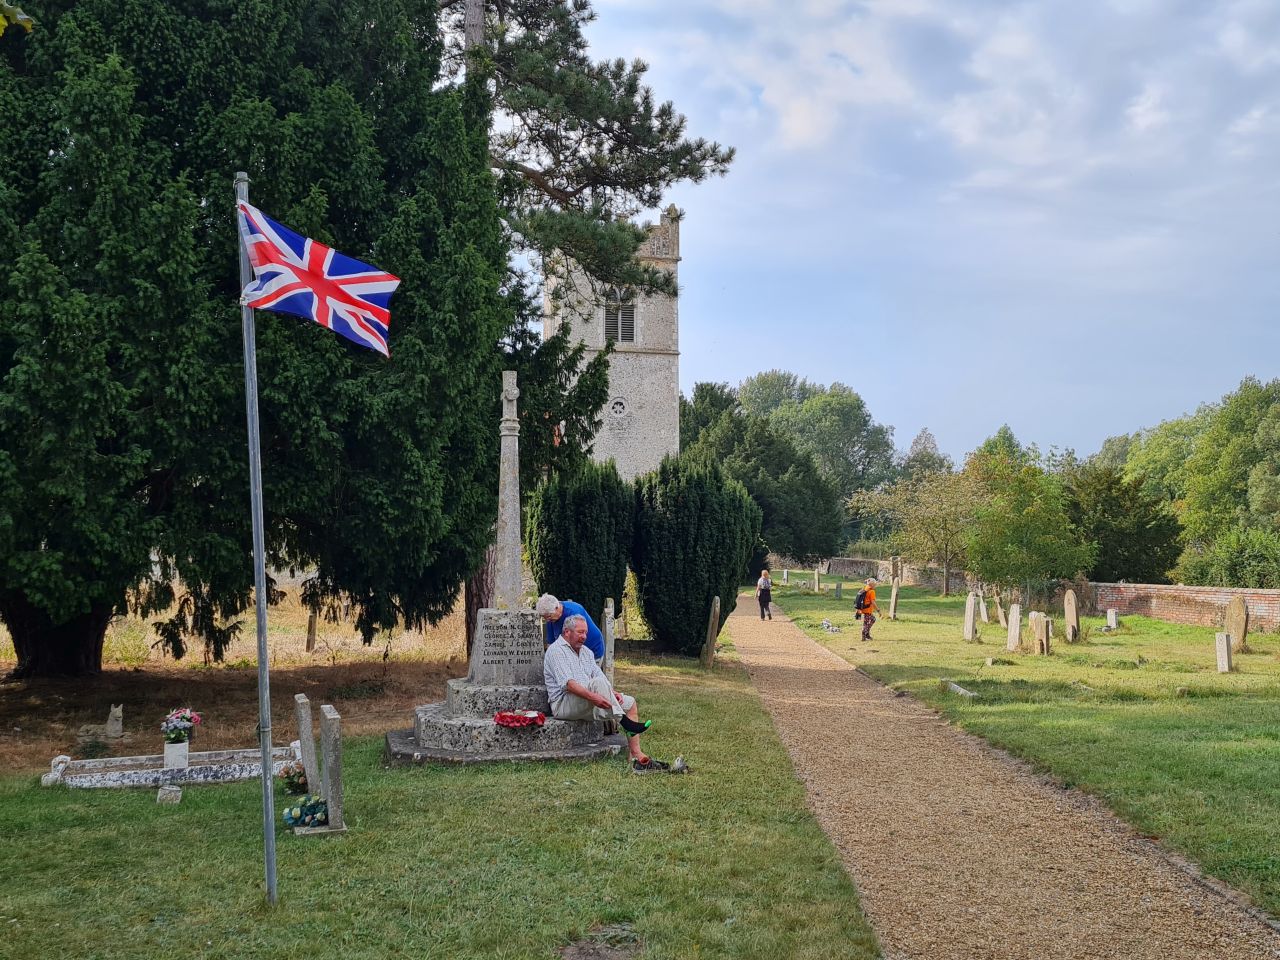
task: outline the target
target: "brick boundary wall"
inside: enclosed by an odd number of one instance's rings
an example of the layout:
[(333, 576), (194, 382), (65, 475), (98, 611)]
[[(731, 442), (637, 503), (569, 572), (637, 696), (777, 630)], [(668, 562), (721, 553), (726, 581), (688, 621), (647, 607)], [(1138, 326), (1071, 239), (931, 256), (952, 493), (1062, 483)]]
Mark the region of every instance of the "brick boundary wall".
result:
[[(1086, 585), (1076, 584), (1083, 608), (1099, 616), (1109, 608), (1115, 608), (1119, 615), (1142, 615), (1168, 622), (1205, 627), (1223, 626), (1226, 605), (1235, 596), (1243, 597), (1248, 608), (1250, 631), (1280, 631), (1280, 590), (1174, 585), (1093, 582)], [(890, 561), (859, 558), (833, 557), (818, 566), (824, 573), (857, 579), (873, 576), (887, 584), (890, 579)], [(936, 590), (941, 589), (942, 573), (938, 568), (904, 564), (902, 584), (912, 586), (923, 586)], [(951, 573), (951, 592), (965, 592), (975, 583), (964, 570)], [(1054, 606), (1060, 610), (1062, 591), (1073, 584), (1064, 583), (1054, 598)], [(791, 566), (793, 573), (811, 573), (813, 568)]]
[(1222, 627), (1226, 604), (1235, 596), (1243, 596), (1249, 611), (1249, 631), (1268, 631), (1280, 628), (1280, 590), (1116, 583), (1091, 583), (1096, 613), (1114, 607), (1121, 616), (1127, 614), (1148, 616), (1168, 622), (1209, 627)]

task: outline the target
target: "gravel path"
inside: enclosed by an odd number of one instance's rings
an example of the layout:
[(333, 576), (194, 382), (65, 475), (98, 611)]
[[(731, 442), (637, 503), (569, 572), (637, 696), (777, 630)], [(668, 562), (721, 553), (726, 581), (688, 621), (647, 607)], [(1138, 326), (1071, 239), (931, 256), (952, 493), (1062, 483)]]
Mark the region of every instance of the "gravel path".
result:
[(732, 616), (731, 637), (775, 722), (822, 827), (833, 840), (856, 883), (887, 960), (1093, 960), (1249, 960), (1280, 957), (1280, 933), (1183, 872), (1097, 802), (1077, 792), (1058, 789), (949, 724), (919, 702), (882, 687), (809, 638), (776, 609), (772, 622), (759, 621), (757, 605), (745, 596)]

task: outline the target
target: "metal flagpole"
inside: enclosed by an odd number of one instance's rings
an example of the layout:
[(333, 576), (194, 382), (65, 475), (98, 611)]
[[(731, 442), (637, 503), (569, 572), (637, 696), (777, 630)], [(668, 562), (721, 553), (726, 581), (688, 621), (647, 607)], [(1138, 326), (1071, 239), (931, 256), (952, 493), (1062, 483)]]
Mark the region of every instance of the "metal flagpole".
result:
[[(254, 310), (242, 304), (242, 319), (250, 475), (251, 508), (253, 533), (258, 663), (259, 731), (262, 765), (263, 816), (265, 875), (268, 902), (274, 905), (278, 900), (276, 862), (274, 801), (272, 777), (272, 741), (266, 617), (267, 594), (264, 553), (264, 536), (258, 408)], [(252, 278), (252, 272), (244, 239), (240, 234), (240, 284), (242, 291)], [(247, 202), (249, 179), (246, 172), (240, 171), (235, 175), (235, 191), (237, 202)]]

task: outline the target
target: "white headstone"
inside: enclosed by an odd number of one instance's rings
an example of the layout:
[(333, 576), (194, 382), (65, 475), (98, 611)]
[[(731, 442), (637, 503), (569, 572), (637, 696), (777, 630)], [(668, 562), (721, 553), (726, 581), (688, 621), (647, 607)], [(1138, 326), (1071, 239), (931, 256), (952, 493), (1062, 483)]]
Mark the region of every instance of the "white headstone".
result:
[(1106, 624), (1109, 630), (1114, 630), (1118, 628), (1118, 611), (1114, 608), (1110, 608), (1106, 610)]
[(1228, 673), (1232, 671), (1232, 639), (1230, 634), (1220, 632), (1215, 635), (1216, 643), (1217, 669), (1219, 673)]
[(607, 598), (605, 604), (602, 628), (605, 650), (602, 669), (612, 685), (614, 681), (615, 637), (615, 623), (614, 602), (613, 598)]
[(324, 797), (327, 806), (328, 820), (327, 828), (334, 831), (345, 829), (343, 805), (342, 754), (340, 717), (333, 705), (322, 705), (320, 722), (321, 734), (321, 746), (324, 765)]
[(1021, 608), (1020, 603), (1014, 603), (1009, 607), (1008, 616), (1007, 652), (1017, 652), (1020, 646)]
[(784, 569), (783, 571), (782, 582), (784, 585), (789, 584), (789, 569)]
[(962, 634), (964, 641), (974, 641), (976, 638), (976, 615), (977, 595), (972, 591), (967, 594)]
[(321, 788), (320, 770), (317, 760), (312, 721), (312, 714), (309, 700), (305, 694), (296, 694), (295, 699), (295, 708), (299, 734), (300, 751), (306, 779), (308, 792), (319, 792)]

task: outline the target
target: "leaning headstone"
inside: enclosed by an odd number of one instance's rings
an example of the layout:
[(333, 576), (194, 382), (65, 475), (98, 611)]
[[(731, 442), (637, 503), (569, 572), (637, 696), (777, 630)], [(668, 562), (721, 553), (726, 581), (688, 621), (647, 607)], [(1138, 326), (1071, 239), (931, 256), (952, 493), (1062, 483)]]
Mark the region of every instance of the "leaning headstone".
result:
[(998, 623), (1003, 628), (1007, 628), (1008, 625), (1006, 612), (1003, 606), (999, 592), (995, 594), (995, 601)]
[(978, 598), (978, 603), (979, 615), (982, 623), (989, 624), (990, 620), (984, 593), (979, 591)]
[(1067, 589), (1064, 596), (1064, 631), (1066, 643), (1076, 643), (1080, 638), (1080, 624), (1077, 595), (1073, 589)]
[(1114, 608), (1110, 608), (1106, 610), (1106, 625), (1109, 631), (1118, 629), (1118, 610)]
[(714, 661), (716, 641), (720, 627), (720, 599), (717, 595), (712, 600), (708, 622), (706, 638), (701, 654), (701, 663), (704, 669), (710, 669)]
[(1233, 653), (1240, 653), (1247, 652), (1247, 637), (1249, 621), (1249, 613), (1247, 604), (1243, 597), (1237, 595), (1230, 600), (1226, 609), (1224, 631), (1231, 636)]
[(324, 798), (327, 804), (328, 818), (328, 830), (333, 831), (345, 830), (343, 803), (341, 717), (332, 705), (322, 705), (320, 722), (321, 732), (321, 746), (324, 765)]
[(312, 721), (312, 714), (309, 700), (305, 694), (296, 694), (295, 699), (295, 708), (299, 734), (300, 749), (307, 785), (308, 792), (319, 792), (321, 788), (320, 772), (317, 760)]
[(1020, 646), (1021, 607), (1019, 603), (1013, 603), (1009, 609), (1008, 616), (1007, 652), (1016, 652)]
[(603, 627), (604, 653), (602, 669), (612, 685), (614, 681), (615, 639), (615, 608), (613, 598), (606, 598), (603, 617)]
[(842, 581), (836, 583), (834, 591), (834, 600), (842, 600), (842, 585), (843, 587)]
[(1217, 669), (1219, 673), (1228, 673), (1232, 671), (1232, 636), (1228, 633), (1216, 633), (1216, 645)]
[(894, 576), (891, 586), (891, 593), (889, 615), (890, 620), (897, 620), (897, 609), (900, 585), (900, 579)]
[(973, 592), (969, 592), (967, 596), (965, 610), (962, 636), (965, 641), (972, 641), (976, 640), (976, 613), (977, 595)]

